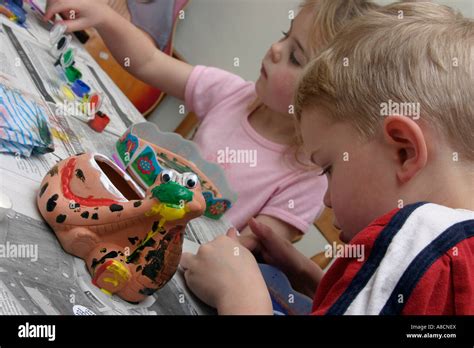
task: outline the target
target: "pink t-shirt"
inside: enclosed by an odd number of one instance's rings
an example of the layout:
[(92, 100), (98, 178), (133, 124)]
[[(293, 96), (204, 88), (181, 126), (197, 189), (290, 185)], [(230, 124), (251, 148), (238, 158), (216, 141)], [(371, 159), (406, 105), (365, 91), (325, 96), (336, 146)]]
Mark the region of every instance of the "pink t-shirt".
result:
[[(236, 75), (216, 68), (197, 66), (193, 70), (186, 85), (185, 96), (185, 103), (188, 111), (194, 111), (200, 119), (201, 123), (194, 139), (205, 159), (222, 165), (231, 188), (238, 193), (238, 202), (224, 215), (237, 229), (242, 230), (250, 218), (262, 214), (280, 219), (305, 233), (323, 207), (322, 201), (327, 185), (325, 177), (317, 176), (315, 172), (298, 169), (283, 157), (287, 146), (271, 142), (256, 132), (248, 122), (249, 112), (247, 108), (256, 98), (255, 84), (244, 80)], [(286, 155), (291, 161), (293, 156)]]

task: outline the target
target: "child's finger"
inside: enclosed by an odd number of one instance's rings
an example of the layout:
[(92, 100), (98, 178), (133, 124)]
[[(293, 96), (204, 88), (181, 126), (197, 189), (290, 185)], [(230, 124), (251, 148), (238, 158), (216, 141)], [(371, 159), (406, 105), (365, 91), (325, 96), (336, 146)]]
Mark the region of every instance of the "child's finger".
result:
[(260, 240), (265, 241), (272, 237), (273, 233), (272, 229), (266, 225), (258, 221), (254, 218), (251, 218), (248, 223), (252, 231)]
[(232, 227), (231, 229), (230, 227), (226, 234), (227, 236), (236, 241), (239, 241), (239, 238), (240, 234), (236, 229)]
[(181, 267), (185, 270), (192, 269), (193, 265), (195, 264), (196, 260), (195, 261), (196, 256), (192, 254), (187, 252), (183, 252), (181, 257), (180, 262)]
[(249, 250), (253, 253), (258, 253), (260, 248), (259, 247), (259, 243), (257, 238), (247, 235), (243, 236), (240, 236), (238, 239), (239, 243), (243, 246)]
[(75, 4), (75, 0), (64, 0), (56, 2), (55, 2), (50, 5), (49, 6), (49, 1), (46, 10), (46, 12), (44, 16), (45, 20), (49, 20), (53, 18), (56, 14), (64, 12), (69, 10), (73, 8)]
[(60, 22), (67, 26), (67, 31), (70, 32), (74, 32), (86, 29), (88, 29), (87, 20), (84, 18), (80, 18), (72, 20), (67, 20)]

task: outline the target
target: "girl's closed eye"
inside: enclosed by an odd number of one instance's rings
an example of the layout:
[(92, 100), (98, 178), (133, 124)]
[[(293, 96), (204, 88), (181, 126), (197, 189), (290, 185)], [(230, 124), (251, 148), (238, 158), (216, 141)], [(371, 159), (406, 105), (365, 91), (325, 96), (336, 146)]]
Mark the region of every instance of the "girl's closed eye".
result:
[(298, 60), (297, 60), (295, 56), (294, 51), (290, 53), (290, 58), (289, 58), (291, 63), (297, 66), (301, 66), (301, 65)]
[[(296, 66), (301, 66), (301, 64), (298, 60), (295, 55), (295, 51), (292, 51), (289, 56), (290, 63), (291, 63)], [(280, 42), (286, 40), (289, 36), (289, 32), (282, 31), (283, 37), (280, 41)]]

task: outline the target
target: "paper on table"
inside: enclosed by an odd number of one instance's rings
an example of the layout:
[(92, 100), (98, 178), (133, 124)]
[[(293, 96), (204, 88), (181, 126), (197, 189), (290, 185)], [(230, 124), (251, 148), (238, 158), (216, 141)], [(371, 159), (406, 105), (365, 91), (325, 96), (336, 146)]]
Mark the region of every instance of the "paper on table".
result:
[[(11, 257), (4, 258), (0, 257), (0, 281), (9, 291), (0, 292), (0, 303), (8, 303), (9, 313), (42, 314), (50, 313), (73, 314), (87, 313), (104, 314), (207, 314), (215, 312), (195, 298), (186, 287), (182, 273), (177, 272), (170, 282), (151, 298), (138, 305), (132, 305), (114, 297), (108, 297), (92, 285), (90, 277), (82, 261), (64, 252), (50, 228), (45, 224), (38, 212), (35, 198), (41, 181), (46, 173), (57, 161), (82, 151), (99, 152), (111, 157), (117, 139), (116, 135), (105, 132), (101, 134), (94, 133), (85, 123), (73, 118), (53, 114), (50, 121), (55, 143), (55, 152), (29, 158), (0, 154), (0, 190), (9, 196), (14, 208), (0, 224), (0, 245), (36, 245), (38, 249), (38, 259), (35, 263), (28, 259)], [(27, 92), (44, 98), (45, 92), (49, 93), (53, 88), (47, 71), (41, 75), (33, 76), (27, 70), (24, 63), (29, 61), (34, 69), (38, 68), (37, 58), (22, 60), (18, 51), (14, 49), (4, 27), (0, 25), (0, 42), (2, 46), (0, 53), (0, 61), (5, 60), (11, 65), (8, 69), (0, 63), (0, 79), (6, 80)], [(144, 120), (140, 114), (93, 60), (86, 53), (79, 50), (79, 60), (83, 59), (95, 72), (90, 74), (98, 87), (98, 78), (113, 97), (116, 104), (108, 106), (113, 109), (109, 116), (118, 127), (123, 123), (116, 108), (120, 109), (132, 122), (140, 122)], [(184, 237), (196, 243), (201, 243), (211, 240), (217, 235), (225, 233), (229, 225), (223, 220), (216, 221), (205, 218), (198, 218), (188, 223)], [(16, 32), (28, 32), (12, 29), (14, 34), (21, 46), (26, 42), (24, 52), (29, 52), (33, 56), (42, 56), (46, 46), (29, 37)], [(198, 245), (186, 242), (184, 250), (196, 250)], [(41, 93), (34, 79), (47, 85)], [(48, 105), (53, 111), (56, 105), (54, 101)], [(43, 52), (36, 52), (35, 47), (43, 47)], [(36, 35), (40, 38), (48, 35)]]

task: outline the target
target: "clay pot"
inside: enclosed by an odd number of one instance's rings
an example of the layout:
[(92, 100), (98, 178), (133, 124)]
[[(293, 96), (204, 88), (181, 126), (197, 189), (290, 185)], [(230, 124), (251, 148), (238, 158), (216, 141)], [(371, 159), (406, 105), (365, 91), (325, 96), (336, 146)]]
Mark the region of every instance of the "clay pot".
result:
[(121, 168), (104, 156), (87, 153), (65, 159), (52, 168), (42, 181), (37, 197), (37, 203), (41, 214), (54, 231), (64, 249), (70, 254), (83, 258), (92, 277), (92, 282), (108, 294), (115, 294), (127, 301), (134, 302), (141, 301), (165, 285), (174, 274), (178, 266), (181, 254), (185, 226), (191, 219), (201, 216), (206, 209), (206, 202), (201, 191), (201, 185), (195, 173), (179, 173), (173, 170), (163, 169), (154, 183), (144, 192)]

